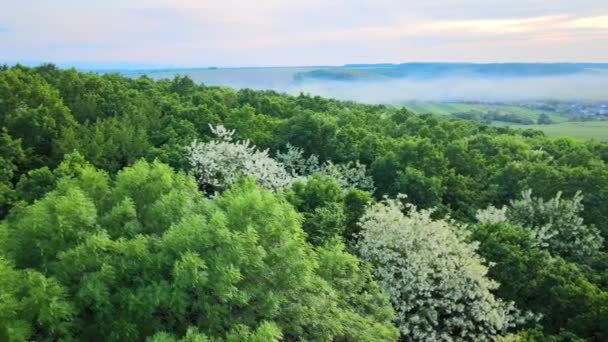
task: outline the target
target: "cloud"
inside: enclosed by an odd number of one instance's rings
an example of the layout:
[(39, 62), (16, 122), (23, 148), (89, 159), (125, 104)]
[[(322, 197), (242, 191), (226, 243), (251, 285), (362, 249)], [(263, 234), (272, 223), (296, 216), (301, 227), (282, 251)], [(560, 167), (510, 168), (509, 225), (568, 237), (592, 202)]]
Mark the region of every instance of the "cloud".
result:
[(187, 65), (273, 65), (341, 64), (352, 62), (398, 62), (419, 60), (470, 61), (488, 62), (504, 60), (553, 61), (557, 60), (608, 61), (608, 3), (604, 0), (491, 0), (481, 3), (477, 0), (404, 1), (400, 0), (171, 0), (94, 0), (83, 2), (68, 0), (6, 0), (0, 13), (0, 22), (11, 28), (0, 42), (4, 58), (16, 60), (36, 57), (56, 61), (74, 60), (104, 62), (119, 60)]
[(581, 18), (574, 20), (570, 22), (570, 26), (576, 28), (592, 28), (603, 29), (608, 30), (608, 16), (601, 16), (599, 17), (589, 17)]

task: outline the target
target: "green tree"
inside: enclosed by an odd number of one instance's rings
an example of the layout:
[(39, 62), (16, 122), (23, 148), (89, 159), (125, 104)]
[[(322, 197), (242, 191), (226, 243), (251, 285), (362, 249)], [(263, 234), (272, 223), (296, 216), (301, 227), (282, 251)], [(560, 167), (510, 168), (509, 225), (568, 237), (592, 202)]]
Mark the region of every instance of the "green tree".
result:
[(549, 116), (545, 113), (541, 113), (538, 118), (536, 122), (540, 125), (545, 125), (552, 124), (553, 122)]
[(36, 271), (15, 269), (12, 264), (0, 255), (0, 340), (7, 341), (24, 341), (28, 340), (43, 341), (53, 341), (70, 338), (70, 332), (73, 328), (72, 321), (74, 313), (72, 305), (68, 302), (65, 288), (53, 278), (48, 278)]
[(16, 196), (13, 184), (13, 182), (16, 177), (16, 173), (19, 169), (19, 165), (25, 162), (25, 154), (21, 146), (21, 141), (13, 139), (4, 129), (0, 135), (0, 219), (5, 216), (16, 200)]
[[(84, 161), (79, 154), (71, 154), (53, 173), (57, 178), (57, 187), (31, 205), (16, 208), (7, 221), (0, 225), (0, 256), (14, 257), (17, 273), (27, 268), (35, 269), (65, 290), (66, 313), (54, 320), (65, 319), (65, 338), (92, 340), (140, 340), (153, 336), (157, 340), (169, 340), (175, 336), (190, 338), (224, 338), (229, 341), (287, 339), (361, 341), (397, 339), (397, 330), (390, 324), (393, 316), (386, 296), (372, 278), (369, 268), (344, 250), (344, 246), (337, 241), (329, 242), (315, 251), (307, 241), (301, 226), (301, 217), (283, 197), (258, 188), (253, 180), (243, 180), (213, 200), (205, 199), (190, 176), (175, 172), (167, 165), (142, 161), (119, 172), (114, 181)], [(12, 324), (37, 324), (36, 316), (26, 316), (21, 323), (11, 316), (0, 325), (0, 329), (12, 329)], [(9, 305), (26, 305), (26, 299), (16, 296)], [(49, 325), (56, 330), (63, 325)], [(39, 283), (31, 291), (39, 291)]]
[(66, 132), (76, 127), (76, 123), (69, 110), (63, 103), (57, 91), (53, 88), (39, 76), (22, 69), (11, 69), (0, 73), (0, 114), (0, 127), (5, 127), (10, 135), (15, 138), (21, 139), (22, 145), (28, 152), (28, 165), (43, 166), (54, 162), (58, 159), (56, 145)]
[(16, 186), (17, 195), (21, 199), (29, 203), (33, 203), (34, 201), (43, 197), (48, 192), (54, 189), (56, 182), (54, 174), (46, 166), (41, 168), (28, 171), (27, 173), (21, 176)]
[(608, 293), (589, 282), (577, 266), (558, 257), (553, 257), (539, 246), (539, 242), (530, 230), (520, 226), (504, 223), (487, 223), (475, 225), (472, 238), (480, 242), (479, 252), (485, 259), (497, 265), (490, 269), (489, 276), (502, 284), (496, 291), (497, 296), (509, 300), (515, 301), (519, 308), (541, 314), (541, 323), (545, 333), (558, 335), (563, 331), (569, 331), (583, 338), (595, 341), (602, 341), (606, 339), (608, 331)]

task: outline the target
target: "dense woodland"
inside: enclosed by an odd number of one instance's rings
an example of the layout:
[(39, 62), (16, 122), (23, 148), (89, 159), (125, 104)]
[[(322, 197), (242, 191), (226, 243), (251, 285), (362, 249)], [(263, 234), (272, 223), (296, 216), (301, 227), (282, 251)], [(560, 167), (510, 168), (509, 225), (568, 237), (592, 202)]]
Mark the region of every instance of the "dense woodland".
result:
[(292, 96), (271, 91), (237, 90), (196, 84), (186, 77), (155, 81), (147, 77), (129, 78), (114, 74), (98, 75), (44, 65), (35, 68), (0, 66), (0, 341), (36, 340), (157, 341), (608, 341), (608, 143), (549, 138), (539, 131), (492, 127), (471, 121), (416, 114), (400, 108), (340, 101), (306, 95)]

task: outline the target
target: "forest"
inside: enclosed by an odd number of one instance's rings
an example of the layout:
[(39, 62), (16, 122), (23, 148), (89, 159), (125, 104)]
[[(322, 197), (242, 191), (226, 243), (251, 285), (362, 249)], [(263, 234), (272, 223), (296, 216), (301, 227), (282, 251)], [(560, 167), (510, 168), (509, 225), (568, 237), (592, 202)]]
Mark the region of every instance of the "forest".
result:
[(82, 72), (46, 64), (34, 67), (0, 65), (0, 341), (553, 341), (608, 341), (608, 142), (549, 137), (537, 130), (490, 126), (474, 121), (430, 114), (420, 115), (403, 108), (336, 100), (304, 94), (294, 96), (267, 90), (235, 89), (197, 84), (185, 75), (161, 80)]

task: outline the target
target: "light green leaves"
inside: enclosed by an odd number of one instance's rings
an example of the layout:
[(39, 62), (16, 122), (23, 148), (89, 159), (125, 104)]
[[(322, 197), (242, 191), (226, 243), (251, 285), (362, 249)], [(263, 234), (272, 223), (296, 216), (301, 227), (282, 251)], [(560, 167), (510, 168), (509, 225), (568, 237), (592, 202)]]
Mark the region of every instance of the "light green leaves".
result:
[[(59, 178), (55, 189), (32, 204), (17, 208), (8, 220), (0, 226), (0, 256), (14, 257), (19, 271), (7, 266), (0, 270), (10, 281), (0, 287), (14, 286), (0, 294), (0, 304), (11, 316), (0, 322), (0, 328), (18, 338), (27, 339), (35, 332), (42, 339), (65, 332), (74, 339), (140, 340), (153, 336), (156, 341), (175, 340), (174, 336), (184, 336), (182, 340), (193, 341), (222, 338), (228, 341), (269, 341), (299, 338), (313, 340), (393, 340), (397, 332), (391, 325), (392, 313), (368, 270), (339, 246), (315, 251), (307, 241), (301, 227), (301, 217), (283, 197), (262, 189), (251, 179), (240, 179), (234, 186), (212, 200), (204, 199), (192, 178), (158, 162), (150, 163), (141, 161), (119, 173), (113, 182), (74, 154), (54, 172)], [(32, 284), (26, 294), (12, 282)], [(26, 267), (38, 269), (45, 275), (20, 269)], [(12, 296), (3, 300), (2, 293)]]

